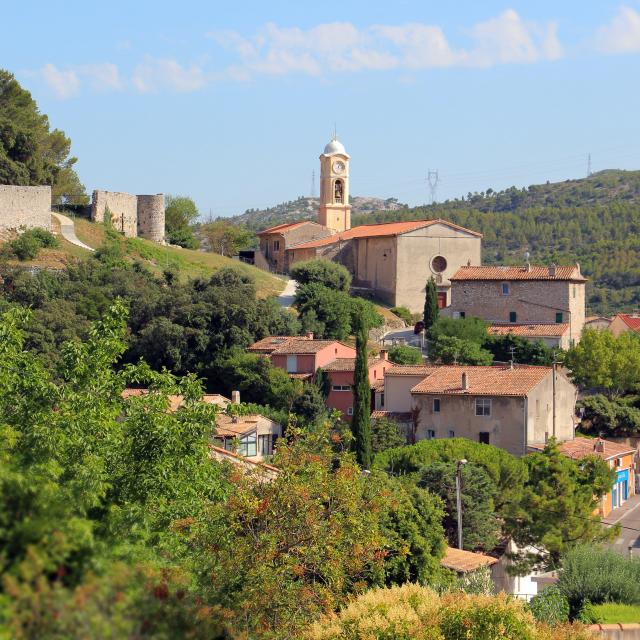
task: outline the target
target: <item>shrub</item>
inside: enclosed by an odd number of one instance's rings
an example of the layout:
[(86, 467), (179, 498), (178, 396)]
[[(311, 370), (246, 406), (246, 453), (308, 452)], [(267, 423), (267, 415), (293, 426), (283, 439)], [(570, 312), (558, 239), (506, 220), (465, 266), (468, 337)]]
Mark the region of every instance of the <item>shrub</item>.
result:
[(385, 418), (381, 418), (372, 421), (371, 425), (372, 441), (372, 450), (374, 454), (393, 448), (404, 446), (406, 443), (406, 437), (400, 431), (397, 424), (393, 421)]
[(389, 360), (394, 363), (401, 364), (422, 364), (423, 361), (421, 352), (417, 349), (406, 345), (398, 345), (389, 349)]
[(300, 284), (319, 284), (326, 287), (338, 291), (348, 292), (351, 282), (351, 274), (344, 266), (326, 259), (318, 259), (298, 263), (292, 266), (290, 270), (290, 276)]
[(566, 597), (555, 584), (545, 589), (531, 600), (528, 605), (536, 620), (547, 624), (554, 625), (568, 621), (569, 617), (569, 603)]
[(491, 353), (483, 348), (477, 343), (466, 339), (462, 339), (454, 336), (438, 335), (432, 342), (429, 349), (429, 358), (434, 361), (439, 361), (443, 364), (489, 365), (493, 362), (493, 357)]
[(57, 246), (57, 239), (49, 231), (40, 228), (28, 229), (16, 239), (9, 243), (10, 250), (20, 261), (29, 260), (36, 258), (41, 248), (49, 248)]
[(410, 325), (414, 324), (413, 319), (413, 315), (408, 308), (400, 306), (402, 307), (394, 307), (389, 310), (401, 319), (406, 323)]
[(630, 604), (640, 604), (640, 558), (627, 558), (616, 551), (584, 545), (570, 550), (564, 558), (563, 567), (557, 587), (568, 599), (572, 616), (576, 617), (587, 600), (595, 605), (607, 602)]
[(23, 235), (27, 234), (37, 239), (41, 247), (46, 248), (52, 248), (57, 246), (58, 242), (56, 238), (52, 233), (45, 229), (41, 228), (35, 228), (27, 231)]
[(451, 593), (440, 596), (430, 588), (408, 583), (399, 587), (374, 589), (366, 592), (341, 609), (339, 613), (324, 616), (310, 628), (305, 636), (309, 640), (423, 640), (494, 640), (498, 638), (505, 640), (587, 640), (593, 637), (581, 625), (549, 627), (537, 622), (522, 601), (510, 598), (504, 594), (496, 596), (472, 596), (461, 593)]

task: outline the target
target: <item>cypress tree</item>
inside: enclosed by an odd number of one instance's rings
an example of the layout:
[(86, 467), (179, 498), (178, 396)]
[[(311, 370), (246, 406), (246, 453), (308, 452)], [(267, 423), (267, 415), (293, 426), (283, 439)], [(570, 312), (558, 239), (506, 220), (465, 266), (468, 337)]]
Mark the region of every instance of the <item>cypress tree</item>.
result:
[(354, 404), (352, 422), (352, 432), (354, 436), (354, 449), (358, 463), (365, 469), (370, 469), (372, 461), (372, 443), (370, 417), (371, 409), (371, 394), (369, 378), (367, 345), (368, 337), (368, 328), (365, 322), (360, 317), (356, 338), (356, 358), (353, 389), (354, 395)]
[(437, 289), (435, 281), (432, 276), (427, 283), (424, 310), (424, 320), (425, 330), (428, 331), (437, 320), (439, 312), (438, 306)]

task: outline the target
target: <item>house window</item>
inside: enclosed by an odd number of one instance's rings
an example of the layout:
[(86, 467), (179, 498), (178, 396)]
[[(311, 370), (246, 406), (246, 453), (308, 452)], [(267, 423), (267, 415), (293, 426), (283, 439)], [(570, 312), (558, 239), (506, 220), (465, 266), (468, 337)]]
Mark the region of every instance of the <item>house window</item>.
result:
[(440, 400), (439, 398), (435, 398), (434, 400), (433, 398), (433, 413), (440, 413)]
[(385, 398), (384, 396), (384, 392), (380, 394), (380, 406), (383, 407), (384, 407), (384, 402)]
[(491, 398), (476, 398), (475, 405), (475, 416), (491, 416)]
[(351, 386), (349, 385), (333, 385), (332, 388), (333, 391), (337, 391), (342, 392), (351, 390)]
[(268, 456), (272, 454), (273, 450), (273, 440), (271, 434), (264, 435), (258, 435), (258, 451), (261, 456)]
[(353, 416), (353, 407), (348, 407), (347, 411), (347, 415), (349, 416)]
[(614, 465), (615, 467), (619, 467), (622, 466), (622, 462), (621, 458), (616, 458), (614, 461)]
[(281, 241), (277, 240), (273, 242), (273, 250), (277, 252), (278, 251), (280, 250), (280, 242)]
[(238, 449), (238, 453), (244, 456), (251, 457), (257, 455), (257, 443), (256, 432), (251, 432), (253, 433), (248, 434), (240, 439), (240, 443)]
[(562, 323), (563, 321), (563, 313), (561, 312), (557, 312), (555, 315), (555, 322), (558, 323)]
[(509, 283), (507, 282), (503, 282), (501, 286), (502, 286), (502, 295), (504, 296), (508, 296), (510, 292), (509, 287)]
[(335, 181), (334, 188), (334, 203), (343, 203), (344, 195), (343, 190), (344, 192), (344, 186), (342, 180), (339, 179)]
[(486, 444), (490, 444), (490, 433), (488, 432), (480, 432), (478, 437), (479, 443)]
[(436, 435), (436, 434), (435, 430), (431, 429), (427, 429), (427, 438), (428, 440), (435, 439)]
[(455, 431), (450, 429), (448, 432), (448, 437), (450, 438), (454, 438), (455, 436)]
[(517, 314), (515, 311), (511, 311), (509, 314), (509, 322), (513, 323), (517, 322)]
[(466, 313), (464, 311), (460, 311), (459, 313), (459, 317), (460, 319), (464, 319), (466, 317)]
[(287, 358), (287, 372), (290, 373), (296, 373), (297, 371), (297, 356), (295, 355), (288, 355)]
[(446, 259), (442, 256), (437, 256), (432, 259), (431, 266), (432, 271), (439, 274), (445, 271), (447, 267), (447, 263)]

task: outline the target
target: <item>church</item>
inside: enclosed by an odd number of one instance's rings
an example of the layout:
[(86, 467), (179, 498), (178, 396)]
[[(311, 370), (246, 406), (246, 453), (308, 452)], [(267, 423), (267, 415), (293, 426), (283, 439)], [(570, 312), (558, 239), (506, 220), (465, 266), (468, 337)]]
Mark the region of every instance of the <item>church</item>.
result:
[(423, 310), (426, 282), (433, 276), (438, 288), (438, 304), (442, 309), (451, 303), (451, 278), (462, 266), (481, 265), (481, 234), (440, 219), (397, 222), (351, 227), (351, 209), (349, 198), (350, 157), (345, 148), (334, 136), (320, 156), (320, 203), (317, 222), (307, 221), (279, 225), (259, 232), (260, 250), (255, 257), (255, 265), (285, 274), (297, 262), (321, 258), (329, 259), (343, 264), (352, 274), (354, 287), (391, 306), (405, 306), (415, 313)]

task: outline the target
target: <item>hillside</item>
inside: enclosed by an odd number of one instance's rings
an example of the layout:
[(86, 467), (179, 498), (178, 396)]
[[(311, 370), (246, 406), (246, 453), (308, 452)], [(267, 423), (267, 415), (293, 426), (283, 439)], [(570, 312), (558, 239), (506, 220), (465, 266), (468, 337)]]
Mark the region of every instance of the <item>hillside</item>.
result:
[[(255, 231), (260, 231), (269, 227), (288, 222), (293, 222), (301, 220), (316, 220), (319, 204), (319, 197), (300, 197), (295, 200), (279, 204), (273, 207), (265, 209), (250, 209), (239, 215), (223, 220), (236, 224), (242, 224)], [(372, 197), (355, 196), (350, 198), (350, 203), (352, 207), (352, 215), (367, 215), (377, 211), (396, 211), (406, 209), (408, 205), (400, 203), (394, 198), (383, 199)]]
[[(259, 298), (278, 294), (284, 289), (285, 283), (283, 279), (249, 265), (216, 254), (164, 246), (139, 238), (129, 238), (119, 237), (118, 240), (122, 253), (132, 261), (140, 261), (159, 274), (168, 269), (175, 271), (181, 280), (197, 277), (205, 277), (226, 266), (231, 266), (249, 275), (255, 280)], [(56, 249), (42, 249), (35, 260), (21, 262), (9, 261), (9, 265), (37, 268), (64, 269), (68, 263), (90, 256), (90, 252), (69, 243), (58, 235), (59, 245)], [(79, 240), (96, 249), (102, 247), (106, 240), (106, 230), (104, 226), (78, 217), (75, 221), (75, 230)], [(54, 220), (53, 230), (55, 234), (59, 229)]]

